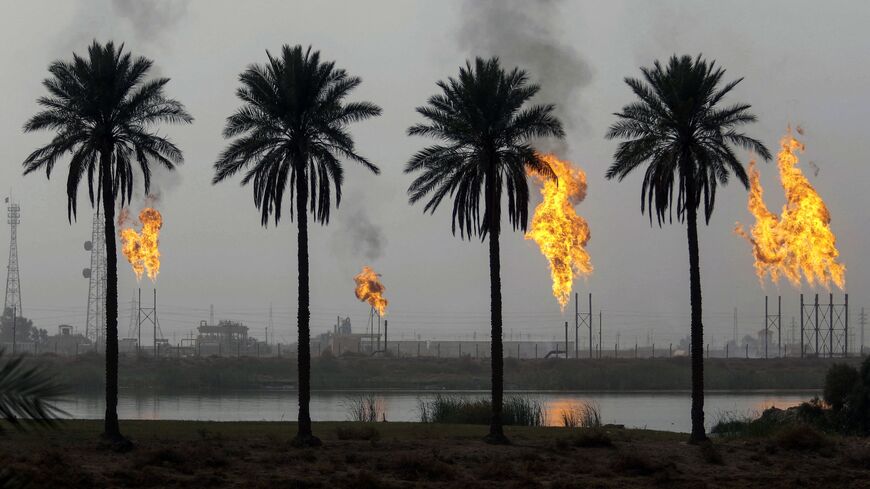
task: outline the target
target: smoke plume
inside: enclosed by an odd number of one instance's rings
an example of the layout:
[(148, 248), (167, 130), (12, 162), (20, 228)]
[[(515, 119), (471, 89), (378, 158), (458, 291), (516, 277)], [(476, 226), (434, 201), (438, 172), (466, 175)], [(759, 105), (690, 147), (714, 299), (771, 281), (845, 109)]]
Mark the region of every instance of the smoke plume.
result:
[(349, 256), (366, 258), (369, 262), (382, 257), (386, 241), (382, 229), (377, 225), (371, 222), (366, 212), (361, 207), (347, 214), (342, 214), (340, 230), (340, 238), (335, 244), (338, 250)]
[(134, 36), (140, 41), (160, 43), (164, 40), (164, 35), (176, 27), (186, 15), (188, 7), (189, 0), (151, 0), (147, 1), (137, 0), (112, 0), (113, 9), (119, 16), (128, 20), (133, 30)]
[(518, 67), (527, 71), (532, 82), (540, 84), (541, 90), (535, 100), (539, 103), (551, 103), (556, 105), (556, 114), (562, 121), (567, 131), (583, 128), (583, 121), (577, 109), (579, 90), (591, 82), (592, 71), (588, 65), (571, 46), (564, 43), (560, 30), (562, 15), (560, 8), (563, 0), (465, 0), (462, 15), (463, 22), (459, 32), (459, 42), (470, 51), (470, 55), (483, 57), (498, 56), (506, 68)]

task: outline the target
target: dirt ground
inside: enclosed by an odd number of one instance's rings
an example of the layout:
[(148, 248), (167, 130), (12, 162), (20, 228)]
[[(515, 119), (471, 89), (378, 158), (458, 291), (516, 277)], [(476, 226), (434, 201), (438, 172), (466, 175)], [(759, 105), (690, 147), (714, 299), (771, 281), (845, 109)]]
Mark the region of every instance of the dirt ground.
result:
[(19, 433), (7, 429), (0, 436), (0, 467), (30, 481), (30, 488), (178, 487), (193, 488), (400, 488), (423, 487), (468, 488), (626, 488), (630, 487), (713, 488), (870, 487), (870, 443), (866, 439), (818, 437), (797, 433), (790, 437), (716, 440), (713, 445), (688, 445), (681, 434), (622, 429), (590, 430), (558, 428), (508, 428), (512, 446), (490, 446), (480, 441), (487, 427), (398, 423), (315, 423), (315, 433), (325, 441), (322, 447), (304, 450), (292, 448), (289, 442), (296, 427), (290, 423), (221, 423), (150, 421), (122, 422), (122, 428), (137, 444), (132, 451), (118, 454), (97, 443), (100, 423), (85, 421), (65, 422), (60, 430)]

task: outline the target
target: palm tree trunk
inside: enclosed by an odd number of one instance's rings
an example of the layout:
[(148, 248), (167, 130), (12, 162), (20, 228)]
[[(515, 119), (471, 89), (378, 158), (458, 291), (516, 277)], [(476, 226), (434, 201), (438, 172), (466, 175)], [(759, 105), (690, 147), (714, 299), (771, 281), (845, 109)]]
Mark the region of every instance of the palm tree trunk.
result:
[(502, 332), (502, 302), (500, 272), (500, 201), (494, 164), (486, 179), (486, 191), (488, 219), (491, 301), (491, 381), (492, 415), (489, 433), (485, 440), (490, 443), (503, 444), (509, 441), (504, 435), (502, 414), (503, 404), (503, 355)]
[(105, 358), (106, 388), (106, 406), (103, 437), (111, 442), (129, 444), (120, 431), (117, 411), (118, 397), (118, 378), (119, 364), (118, 341), (118, 299), (116, 239), (114, 216), (115, 201), (113, 191), (111, 175), (111, 148), (101, 151), (100, 171), (102, 200), (104, 220), (104, 235), (106, 250), (106, 290), (105, 303), (106, 325)]
[(694, 189), (689, 189), (686, 203), (687, 209), (687, 233), (689, 250), (690, 272), (691, 328), (692, 407), (691, 412), (692, 429), (689, 442), (696, 443), (707, 440), (704, 424), (704, 387), (703, 372), (704, 366), (703, 347), (702, 303), (699, 258), (699, 249), (697, 225), (697, 209), (695, 202)]
[(298, 330), (297, 352), (298, 368), (299, 401), (298, 432), (292, 443), (297, 446), (315, 446), (320, 445), (320, 440), (313, 435), (309, 408), (310, 400), (310, 371), (311, 367), (310, 352), (310, 304), (307, 205), (308, 192), (307, 179), (304, 171), (298, 171), (296, 177), (296, 207), (298, 232), (297, 237), (298, 283), (298, 310), (297, 314)]

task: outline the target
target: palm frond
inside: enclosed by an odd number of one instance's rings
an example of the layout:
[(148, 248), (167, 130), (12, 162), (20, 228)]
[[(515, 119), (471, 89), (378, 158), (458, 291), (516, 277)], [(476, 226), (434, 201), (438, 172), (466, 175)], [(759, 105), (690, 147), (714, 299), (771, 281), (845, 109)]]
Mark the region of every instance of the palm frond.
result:
[(418, 174), (408, 188), (409, 204), (425, 201), (423, 212), (434, 212), (447, 196), (452, 197), (451, 230), (463, 239), (477, 236), (483, 239), (491, 232), (489, 217), (493, 203), (485, 197), (487, 185), (491, 185), (498, 203), (506, 195), (508, 218), (513, 228), (525, 230), (527, 225), (529, 193), (527, 171), (552, 172), (536, 155), (529, 142), (542, 137), (563, 138), (564, 134), (561, 122), (554, 116), (554, 105), (528, 105), (529, 100), (540, 90), (540, 86), (529, 83), (527, 73), (518, 69), (507, 71), (502, 68), (497, 58), (477, 58), (461, 67), (458, 75), (435, 83), (440, 92), (428, 98), (427, 104), (415, 109), (425, 121), (412, 125), (407, 131), (409, 135), (433, 138), (441, 143), (421, 149), (408, 160), (404, 172)]
[(227, 119), (223, 132), (224, 137), (231, 140), (214, 165), (215, 173), (211, 183), (215, 184), (243, 171), (242, 186), (252, 182), (255, 206), (261, 211), (261, 223), (265, 226), (272, 219), (277, 225), (280, 220), (285, 189), (290, 189), (291, 220), (293, 215), (295, 185), (306, 185), (309, 199), (306, 205), (317, 223), (328, 224), (333, 194), (336, 206), (340, 203), (343, 178), (342, 160), (355, 161), (376, 174), (380, 171), (377, 166), (357, 152), (348, 125), (382, 114), (380, 107), (370, 102), (345, 102), (345, 98), (362, 82), (360, 78), (350, 76), (332, 62), (321, 62), (319, 52), (297, 46), (284, 45), (278, 54), (267, 53), (268, 63), (251, 65), (239, 75), (240, 86), (235, 93), (243, 104)]
[(0, 349), (0, 417), (17, 429), (26, 429), (31, 426), (42, 427), (54, 427), (59, 419), (67, 414), (53, 404), (65, 393), (65, 389), (54, 381), (50, 375), (41, 367), (24, 367), (22, 357), (4, 358), (4, 352)]

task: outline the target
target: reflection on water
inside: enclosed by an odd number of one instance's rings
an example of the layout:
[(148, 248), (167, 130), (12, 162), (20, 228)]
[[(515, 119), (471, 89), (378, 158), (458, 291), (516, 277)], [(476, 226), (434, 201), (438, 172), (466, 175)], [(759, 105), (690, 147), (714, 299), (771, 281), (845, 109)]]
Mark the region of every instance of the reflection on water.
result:
[[(235, 392), (215, 394), (150, 394), (122, 392), (119, 401), (119, 416), (123, 419), (204, 420), (215, 421), (279, 421), (296, 419), (298, 399), (295, 392)], [(561, 422), (561, 411), (583, 402), (595, 402), (599, 407), (603, 422), (650, 429), (685, 432), (690, 430), (690, 395), (686, 393), (580, 393), (524, 392), (518, 394), (538, 399), (544, 406), (548, 424), (557, 425)], [(813, 393), (708, 393), (705, 397), (706, 423), (709, 429), (723, 413), (754, 414), (770, 407), (787, 408), (810, 398)], [(382, 402), (387, 421), (419, 421), (418, 399), (434, 397), (434, 392), (389, 391), (375, 393)], [(329, 392), (312, 392), (311, 408), (312, 419), (316, 421), (341, 421), (349, 419), (348, 400), (364, 394), (360, 392)], [(75, 419), (98, 419), (104, 415), (104, 402), (100, 396), (78, 396), (66, 400), (59, 405)], [(461, 391), (446, 394), (468, 397), (486, 397), (489, 393)]]

